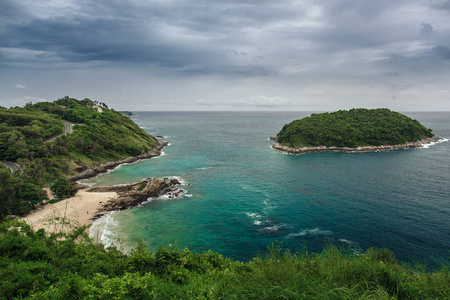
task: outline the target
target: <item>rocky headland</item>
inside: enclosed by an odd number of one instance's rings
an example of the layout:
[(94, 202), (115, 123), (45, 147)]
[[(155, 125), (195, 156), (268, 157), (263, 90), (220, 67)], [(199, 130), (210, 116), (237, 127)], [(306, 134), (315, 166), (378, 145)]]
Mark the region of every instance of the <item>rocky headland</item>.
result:
[(101, 207), (96, 211), (92, 219), (94, 220), (102, 216), (109, 211), (124, 210), (131, 207), (135, 207), (153, 197), (157, 197), (164, 194), (169, 194), (169, 197), (176, 198), (185, 191), (178, 188), (180, 181), (175, 178), (148, 178), (139, 182), (123, 185), (91, 188), (87, 191), (91, 193), (100, 192), (102, 193), (107, 192), (116, 192), (118, 196), (109, 200), (105, 203), (102, 203)]

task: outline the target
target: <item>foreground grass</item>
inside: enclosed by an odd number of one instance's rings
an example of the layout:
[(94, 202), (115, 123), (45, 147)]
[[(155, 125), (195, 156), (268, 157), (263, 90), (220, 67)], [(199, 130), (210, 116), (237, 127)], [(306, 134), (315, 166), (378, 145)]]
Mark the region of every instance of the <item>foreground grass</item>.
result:
[(93, 244), (84, 234), (82, 227), (69, 234), (48, 234), (42, 230), (36, 232), (23, 222), (14, 221), (0, 224), (0, 299), (7, 299), (171, 299), (379, 299), (450, 299), (450, 272), (446, 266), (432, 272), (415, 269), (398, 264), (392, 252), (385, 249), (378, 250), (370, 249), (363, 254), (357, 256), (332, 246), (327, 247), (321, 254), (311, 254), (306, 251), (296, 254), (283, 250), (279, 244), (270, 248), (266, 257), (259, 257), (245, 263), (228, 259), (216, 253), (209, 252), (201, 254), (193, 253), (186, 249), (182, 250), (175, 247), (163, 248), (152, 251), (141, 245), (129, 256), (112, 249), (106, 253), (100, 245)]

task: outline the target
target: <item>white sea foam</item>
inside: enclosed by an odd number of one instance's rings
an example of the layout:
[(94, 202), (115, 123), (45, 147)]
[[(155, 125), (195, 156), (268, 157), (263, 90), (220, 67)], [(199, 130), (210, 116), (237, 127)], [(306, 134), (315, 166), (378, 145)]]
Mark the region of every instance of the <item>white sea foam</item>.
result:
[(262, 216), (260, 214), (256, 213), (252, 213), (246, 212), (246, 214), (249, 218), (253, 219), (253, 223), (254, 225), (259, 226), (263, 224)]
[(275, 225), (263, 228), (266, 230), (269, 231), (277, 231), (282, 228), (286, 227), (286, 225), (282, 224), (278, 225)]
[(450, 141), (449, 140), (448, 138), (443, 138), (439, 139), (439, 140), (435, 142), (431, 142), (426, 144), (422, 144), (421, 148), (427, 149), (434, 145), (446, 142)]
[(255, 213), (248, 213), (247, 211), (246, 215), (251, 218), (261, 218), (261, 216), (259, 214)]
[(186, 185), (186, 181), (180, 177), (178, 176), (173, 176), (169, 178), (174, 179), (175, 179), (179, 181), (182, 186)]
[(349, 245), (353, 245), (357, 243), (354, 242), (346, 239), (339, 239), (340, 242), (345, 243)]
[(266, 214), (270, 212), (275, 208), (278, 207), (274, 204), (270, 203), (270, 199), (265, 199), (263, 202), (264, 205), (263, 212), (264, 213)]
[(291, 233), (287, 236), (288, 238), (301, 236), (312, 235), (331, 235), (332, 233), (331, 231), (325, 230), (320, 230), (319, 228), (316, 228), (312, 229), (305, 229), (298, 233)]
[(104, 246), (106, 250), (107, 249), (113, 246), (118, 246), (115, 241), (115, 237), (114, 232), (118, 224), (113, 215), (114, 215), (115, 211), (106, 214), (100, 218), (94, 221), (90, 228), (90, 238), (97, 242), (101, 242)]

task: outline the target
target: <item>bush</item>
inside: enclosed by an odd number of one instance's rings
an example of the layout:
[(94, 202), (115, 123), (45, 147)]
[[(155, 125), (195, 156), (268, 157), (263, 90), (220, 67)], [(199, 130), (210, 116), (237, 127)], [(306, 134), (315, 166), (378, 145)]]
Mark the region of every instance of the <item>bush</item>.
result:
[(64, 178), (60, 178), (51, 186), (51, 190), (57, 197), (62, 198), (67, 198), (73, 196), (77, 191), (77, 190), (71, 183), (68, 179)]

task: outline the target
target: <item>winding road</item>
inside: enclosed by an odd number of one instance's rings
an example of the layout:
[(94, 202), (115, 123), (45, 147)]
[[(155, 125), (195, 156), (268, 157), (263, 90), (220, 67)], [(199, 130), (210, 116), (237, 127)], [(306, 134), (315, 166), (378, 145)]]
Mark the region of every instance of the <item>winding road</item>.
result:
[(66, 121), (63, 121), (64, 125), (64, 133), (47, 140), (43, 143), (48, 143), (53, 141), (57, 139), (59, 137), (63, 135), (68, 134), (73, 132), (72, 128), (74, 124)]
[[(72, 128), (74, 124), (66, 121), (63, 121), (64, 125), (64, 133), (54, 137), (50, 139), (45, 141), (44, 143), (48, 143), (53, 141), (57, 139), (59, 137), (63, 135), (68, 134), (73, 132)], [(19, 164), (12, 162), (7, 161), (3, 161), (3, 164), (9, 168), (11, 169), (12, 173), (16, 172), (17, 171), (22, 171), (22, 170)]]
[(16, 171), (20, 171), (22, 170), (20, 166), (16, 163), (7, 161), (3, 161), (3, 164), (9, 168), (11, 169), (12, 173), (14, 173)]

